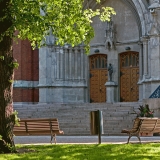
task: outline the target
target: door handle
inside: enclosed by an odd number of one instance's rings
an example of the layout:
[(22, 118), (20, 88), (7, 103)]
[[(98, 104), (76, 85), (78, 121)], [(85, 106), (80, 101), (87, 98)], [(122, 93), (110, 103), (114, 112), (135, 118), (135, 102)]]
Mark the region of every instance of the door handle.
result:
[(130, 88), (132, 92), (133, 88), (133, 87)]

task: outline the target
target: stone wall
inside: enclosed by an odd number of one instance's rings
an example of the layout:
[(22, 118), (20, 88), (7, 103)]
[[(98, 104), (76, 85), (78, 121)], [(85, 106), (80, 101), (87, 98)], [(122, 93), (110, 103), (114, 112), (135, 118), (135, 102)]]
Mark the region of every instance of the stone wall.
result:
[(84, 46), (82, 45), (73, 48), (68, 45), (63, 47), (52, 44), (51, 46), (47, 45), (47, 47), (42, 47), (39, 52), (39, 86), (38, 84), (39, 90), (39, 102), (42, 103), (81, 103), (88, 102), (87, 85), (88, 87), (88, 58), (86, 54), (84, 52)]

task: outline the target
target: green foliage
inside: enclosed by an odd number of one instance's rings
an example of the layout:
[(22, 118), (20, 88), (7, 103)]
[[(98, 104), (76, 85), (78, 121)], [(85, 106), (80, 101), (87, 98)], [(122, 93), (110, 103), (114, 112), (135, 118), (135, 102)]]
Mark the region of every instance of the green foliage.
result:
[(140, 107), (138, 108), (140, 112), (135, 112), (137, 115), (137, 117), (153, 117), (153, 115), (154, 111), (149, 109), (149, 105), (147, 104), (144, 105), (146, 106), (140, 105)]
[(17, 62), (13, 62), (13, 68), (14, 68), (18, 69), (19, 65), (19, 63)]
[(13, 62), (7, 65), (14, 69), (18, 69), (19, 65), (19, 63), (17, 62)]
[[(32, 46), (34, 47), (43, 45), (42, 40), (45, 40), (46, 35), (48, 35), (50, 29), (57, 39), (57, 44), (63, 45), (66, 43), (70, 44), (73, 46), (83, 43), (89, 48), (89, 44), (90, 40), (94, 35), (94, 31), (90, 24), (92, 23), (92, 18), (96, 16), (100, 16), (101, 21), (109, 21), (112, 14), (116, 14), (112, 7), (105, 7), (98, 9), (94, 11), (89, 8), (85, 9), (83, 8), (84, 0), (69, 0), (71, 1), (65, 0), (10, 0), (10, 13), (11, 11), (13, 25), (4, 33), (0, 36), (2, 41), (4, 35), (16, 36), (22, 39), (28, 39), (32, 42)], [(0, 21), (3, 21), (7, 15), (0, 18)], [(18, 35), (13, 34), (15, 30), (19, 31)], [(100, 0), (95, 0), (99, 3), (100, 3)], [(41, 15), (40, 12), (40, 7), (41, 9)]]
[(32, 159), (33, 160), (47, 160), (45, 159), (52, 160), (104, 160), (155, 160), (159, 160), (160, 158), (160, 144), (158, 143), (151, 143), (147, 144), (103, 144), (99, 145), (95, 144), (85, 144), (63, 145), (34, 145), (30, 146), (26, 145), (16, 146), (18, 151), (21, 151), (21, 154), (17, 153), (18, 154), (1, 154), (0, 157), (1, 160), (13, 160), (17, 159), (26, 160)]
[(4, 56), (0, 56), (0, 60), (4, 60)]
[(102, 7), (102, 11), (103, 10), (101, 15), (100, 16), (101, 21), (107, 21), (105, 20), (110, 21), (111, 17), (112, 14), (116, 14), (114, 10), (112, 9), (114, 8), (108, 7)]
[(14, 145), (13, 147), (12, 145), (8, 143), (4, 143), (6, 147), (10, 150), (11, 153), (15, 153), (16, 149)]
[(9, 83), (13, 83), (15, 81), (13, 80), (9, 80), (8, 79)]
[[(12, 144), (7, 143), (3, 140), (1, 134), (0, 137), (0, 143), (4, 143), (2, 144), (6, 147), (4, 148), (8, 148), (10, 151), (10, 153), (15, 153), (16, 149), (15, 146), (10, 145)], [(4, 153), (4, 151), (0, 149), (0, 154), (3, 153)]]
[(20, 118), (18, 118), (18, 112), (15, 110), (13, 113), (12, 111), (12, 115), (14, 115), (14, 121), (15, 125), (16, 125), (20, 126), (19, 125)]

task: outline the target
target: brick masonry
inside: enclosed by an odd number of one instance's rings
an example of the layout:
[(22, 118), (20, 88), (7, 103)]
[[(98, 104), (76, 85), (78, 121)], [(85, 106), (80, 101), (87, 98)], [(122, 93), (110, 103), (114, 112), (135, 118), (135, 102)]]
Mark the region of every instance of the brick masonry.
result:
[(14, 100), (14, 102), (39, 102), (39, 89), (33, 89), (35, 88), (31, 89), (28, 89), (14, 88), (13, 96)]
[[(38, 49), (32, 50), (30, 43), (28, 40), (26, 40), (20, 41), (19, 39), (18, 43), (14, 42), (13, 45), (13, 53), (15, 60), (16, 58), (19, 64), (19, 68), (17, 69), (15, 69), (14, 76), (15, 81), (38, 81), (39, 79), (39, 56)], [(22, 86), (18, 87), (19, 88), (14, 87), (14, 91), (13, 100), (15, 102), (38, 102), (39, 100), (39, 90), (33, 87), (31, 88), (27, 88)]]

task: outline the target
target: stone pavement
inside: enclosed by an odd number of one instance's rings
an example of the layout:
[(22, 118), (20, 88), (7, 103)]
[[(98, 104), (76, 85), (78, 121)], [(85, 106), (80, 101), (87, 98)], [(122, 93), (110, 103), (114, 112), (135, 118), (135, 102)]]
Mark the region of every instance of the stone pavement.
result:
[[(98, 144), (98, 136), (57, 136), (57, 144)], [(15, 144), (50, 144), (50, 136), (15, 136), (14, 138)], [(101, 143), (104, 144), (110, 143), (111, 144), (122, 144), (127, 142), (128, 136), (102, 136), (101, 139)], [(160, 136), (154, 136), (152, 137), (141, 137), (141, 139), (142, 143), (155, 142), (160, 142)], [(130, 141), (132, 143), (137, 143), (139, 142), (137, 138), (138, 137), (132, 137)]]

